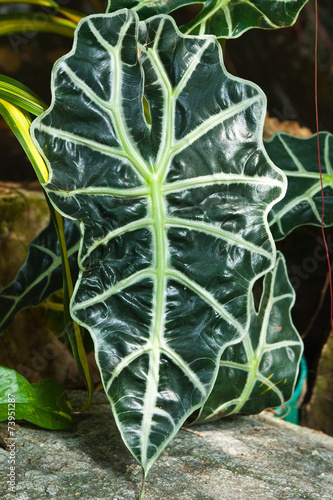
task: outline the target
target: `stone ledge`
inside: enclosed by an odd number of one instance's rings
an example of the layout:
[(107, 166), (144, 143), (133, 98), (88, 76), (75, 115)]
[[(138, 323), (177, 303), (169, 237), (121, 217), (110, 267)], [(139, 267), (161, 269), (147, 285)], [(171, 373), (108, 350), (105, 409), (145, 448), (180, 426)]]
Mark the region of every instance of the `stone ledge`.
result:
[[(148, 474), (145, 500), (299, 500), (331, 500), (333, 496), (333, 438), (306, 428), (283, 422), (266, 415), (229, 418), (204, 425), (192, 426), (192, 432), (181, 429)], [(8, 463), (8, 452), (0, 448), (0, 497), (5, 500), (41, 500), (53, 498), (58, 500), (76, 498), (83, 500), (133, 500), (138, 498), (142, 474), (141, 469), (122, 443), (112, 417), (109, 404), (95, 404), (85, 413), (74, 416), (75, 423), (73, 432), (47, 431), (22, 423), (16, 434), (16, 472), (17, 476), (16, 495), (8, 493), (7, 485)], [(85, 400), (85, 393), (80, 390), (69, 393), (74, 409), (80, 408)], [(94, 403), (102, 403), (106, 399), (104, 394), (95, 394)], [(1, 423), (2, 429), (6, 429), (6, 423)]]

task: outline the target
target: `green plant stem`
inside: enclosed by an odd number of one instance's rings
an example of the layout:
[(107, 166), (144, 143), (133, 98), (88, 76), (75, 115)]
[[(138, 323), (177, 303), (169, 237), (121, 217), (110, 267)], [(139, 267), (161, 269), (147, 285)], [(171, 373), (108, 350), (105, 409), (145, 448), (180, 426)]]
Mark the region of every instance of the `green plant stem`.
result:
[[(73, 294), (73, 283), (68, 258), (64, 230), (63, 218), (53, 207), (46, 196), (51, 216), (57, 232), (59, 243), (63, 267), (64, 293), (64, 310), (66, 329), (79, 372), (84, 379), (88, 390), (88, 399), (81, 411), (85, 411), (91, 404), (93, 395), (93, 384), (90, 373), (86, 354), (83, 343), (81, 328), (71, 317), (70, 312), (70, 301)], [(69, 327), (73, 328), (74, 335), (69, 331)]]
[(139, 500), (144, 500), (145, 492), (145, 487), (146, 475), (144, 469), (143, 471), (143, 476), (141, 488), (139, 498)]

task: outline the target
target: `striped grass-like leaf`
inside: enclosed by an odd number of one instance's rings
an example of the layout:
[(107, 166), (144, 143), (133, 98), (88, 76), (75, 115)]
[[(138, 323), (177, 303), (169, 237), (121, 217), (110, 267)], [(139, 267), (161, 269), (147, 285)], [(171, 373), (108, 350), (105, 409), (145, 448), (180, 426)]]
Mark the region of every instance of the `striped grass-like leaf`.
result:
[(15, 135), (24, 150), (34, 169), (38, 179), (42, 183), (48, 179), (48, 172), (44, 162), (36, 148), (36, 147), (31, 138), (29, 131), (32, 120), (31, 119), (30, 113), (18, 106), (0, 97), (0, 114), (4, 119)]
[(27, 87), (21, 83), (14, 79), (1, 74), (0, 75), (0, 98), (7, 101), (16, 106), (22, 108), (27, 111), (37, 116), (43, 112), (48, 106), (33, 92)]
[[(251, 290), (254, 282), (275, 264), (274, 242), (268, 229), (267, 215), (271, 207), (285, 192), (285, 178), (269, 159), (262, 145), (262, 130), (265, 111), (265, 97), (257, 86), (230, 76), (225, 70), (219, 45), (213, 36), (190, 37), (180, 34), (172, 18), (159, 15), (141, 23), (135, 13), (123, 9), (114, 14), (89, 16), (79, 24), (72, 51), (55, 65), (52, 78), (52, 103), (48, 111), (33, 123), (32, 134), (49, 167), (50, 179), (44, 186), (50, 199), (60, 212), (79, 221), (83, 238), (79, 253), (80, 271), (71, 306), (72, 316), (88, 329), (94, 341), (96, 357), (115, 418), (125, 443), (147, 471), (187, 417), (205, 401), (217, 376), (219, 358), (223, 350), (244, 338), (250, 325)], [(149, 119), (145, 116), (143, 96), (149, 108)]]
[(33, 13), (22, 14), (18, 13), (19, 14), (10, 14), (2, 15), (0, 21), (0, 36), (9, 35), (14, 33), (39, 32), (46, 32), (60, 34), (72, 38), (76, 27), (76, 23), (72, 21), (55, 16), (47, 16), (47, 18), (39, 18)]
[[(77, 24), (84, 15), (79, 12), (69, 9), (63, 7), (53, 0), (0, 0), (0, 4), (21, 4), (32, 5), (40, 7), (43, 12), (43, 14), (51, 9), (66, 17), (70, 20)], [(61, 4), (62, 3), (68, 3), (68, 0), (62, 0)], [(38, 13), (35, 17), (35, 19), (38, 18)]]

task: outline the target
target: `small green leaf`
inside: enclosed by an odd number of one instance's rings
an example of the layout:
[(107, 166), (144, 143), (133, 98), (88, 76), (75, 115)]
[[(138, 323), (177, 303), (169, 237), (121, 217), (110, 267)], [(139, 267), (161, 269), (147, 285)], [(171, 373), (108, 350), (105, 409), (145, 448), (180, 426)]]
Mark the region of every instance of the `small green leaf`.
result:
[[(62, 289), (63, 285), (62, 265), (57, 234), (52, 221), (50, 221), (49, 225), (30, 243), (26, 260), (18, 272), (17, 276), (11, 284), (0, 292), (0, 331), (4, 330), (18, 312), (28, 307), (35, 306), (41, 303), (48, 297), (57, 291)], [(66, 218), (65, 223), (65, 233), (68, 250), (70, 266), (75, 279), (78, 273), (77, 264), (77, 254), (79, 245), (80, 233), (76, 223)]]
[[(269, 215), (269, 224), (275, 240), (282, 239), (298, 227), (304, 225), (311, 225), (320, 226), (322, 215), (322, 196), (318, 160), (317, 135), (302, 139), (283, 133), (278, 133), (269, 141), (264, 142), (266, 149), (273, 162), (286, 174), (288, 181), (288, 186), (286, 195), (272, 210)], [(321, 164), (325, 206), (324, 213), (324, 226), (333, 226), (333, 135), (327, 132), (319, 133), (320, 145)]]
[(69, 400), (61, 387), (53, 379), (42, 381), (38, 384), (31, 385), (25, 378), (14, 370), (0, 366), (0, 421), (8, 420), (14, 421), (23, 419), (44, 428), (58, 430), (70, 430), (72, 426), (71, 407)]
[[(250, 320), (249, 301), (253, 282), (275, 264), (275, 246), (268, 229), (267, 214), (271, 206), (284, 194), (285, 179), (268, 158), (262, 144), (262, 131), (265, 112), (265, 97), (258, 87), (230, 76), (225, 70), (220, 46), (212, 36), (193, 37), (182, 35), (171, 18), (162, 15), (140, 23), (135, 13), (123, 9), (114, 14), (89, 16), (79, 23), (72, 51), (56, 63), (52, 77), (52, 103), (50, 108), (33, 123), (31, 132), (50, 169), (50, 179), (45, 188), (52, 202), (62, 213), (79, 220), (83, 238), (79, 254), (80, 271), (71, 304), (71, 316), (89, 330), (95, 345), (95, 352), (106, 392), (125, 443), (147, 471), (189, 415), (203, 404), (214, 382), (222, 350), (246, 336)], [(146, 121), (143, 98), (148, 102), (150, 121)]]
[(61, 429), (66, 430), (70, 430), (72, 426), (72, 419), (70, 413), (72, 409), (71, 405), (66, 395), (60, 385), (58, 385), (54, 380), (50, 379), (41, 381), (37, 384), (32, 384), (32, 387), (35, 394), (35, 410), (25, 419), (30, 422), (44, 428), (56, 430)]
[(251, 28), (259, 28), (270, 29), (286, 27), (294, 24), (300, 11), (308, 0), (109, 0), (107, 12), (114, 12), (119, 9), (126, 7), (138, 13), (140, 19), (145, 19), (155, 14), (168, 14), (182, 7), (193, 5), (202, 5), (200, 12), (195, 15), (194, 19), (182, 28), (183, 32), (189, 34), (213, 34), (218, 37), (229, 38), (235, 38)]
[[(93, 386), (90, 375), (80, 327), (70, 318), (69, 309), (69, 301), (72, 296), (73, 288), (71, 270), (76, 271), (77, 267), (76, 260), (70, 257), (77, 252), (79, 236), (75, 237), (75, 229), (68, 220), (67, 225), (67, 235), (64, 230), (64, 224), (62, 216), (56, 212), (53, 206), (49, 204), (50, 211), (54, 226), (50, 225), (48, 229), (42, 233), (41, 241), (33, 242), (32, 251), (28, 256), (28, 260), (19, 273), (14, 283), (1, 292), (0, 299), (0, 310), (3, 309), (3, 315), (0, 321), (0, 331), (5, 328), (17, 312), (32, 305), (37, 305), (50, 295), (59, 289), (57, 277), (61, 274), (64, 293), (64, 312), (66, 328), (79, 372), (85, 379), (88, 389), (88, 406), (92, 400)], [(31, 138), (30, 133), (31, 118), (28, 112), (6, 100), (0, 98), (0, 112), (20, 142), (34, 168), (39, 181), (43, 184), (48, 180), (49, 173), (44, 162)], [(33, 260), (43, 257), (44, 266)], [(69, 249), (67, 249), (66, 235), (71, 239)], [(72, 235), (77, 246), (73, 248)], [(59, 240), (59, 247), (56, 245)]]
[(14, 370), (1, 366), (0, 367), (0, 421), (4, 421), (8, 419), (9, 411), (13, 411), (13, 407), (9, 407), (9, 402), (13, 403), (13, 399), (15, 399), (15, 420), (26, 419), (35, 409), (35, 393), (31, 385), (24, 377)]
[(239, 344), (229, 347), (225, 350), (221, 359), (219, 372), (213, 389), (208, 399), (200, 411), (197, 421), (202, 421), (214, 419), (238, 413), (245, 414), (254, 414), (259, 413), (265, 409), (281, 405), (290, 399), (293, 393), (298, 373), (299, 365), (303, 349), (303, 343), (292, 322), (290, 312), (295, 300), (295, 293), (288, 278), (284, 257), (278, 251), (276, 267), (265, 276), (263, 292), (258, 313), (252, 304), (252, 315), (249, 333)]

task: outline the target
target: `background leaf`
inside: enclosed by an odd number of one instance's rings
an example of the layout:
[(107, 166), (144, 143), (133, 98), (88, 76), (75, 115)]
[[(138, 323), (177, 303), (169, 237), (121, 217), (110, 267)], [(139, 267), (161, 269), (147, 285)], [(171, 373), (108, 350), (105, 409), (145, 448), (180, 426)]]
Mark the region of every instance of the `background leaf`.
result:
[[(63, 213), (80, 221), (83, 239), (79, 255), (80, 272), (71, 307), (72, 316), (91, 333), (105, 389), (124, 440), (135, 457), (147, 471), (187, 417), (202, 404), (210, 391), (216, 375), (221, 351), (244, 337), (250, 324), (249, 305), (253, 281), (273, 266), (275, 248), (267, 225), (267, 212), (283, 193), (285, 179), (269, 160), (262, 146), (262, 130), (265, 111), (265, 97), (258, 87), (230, 76), (224, 69), (221, 50), (214, 37), (187, 37), (180, 34), (171, 18), (160, 16), (139, 24), (135, 13), (125, 10), (110, 15), (90, 16), (81, 22), (76, 33), (73, 50), (55, 65), (52, 80), (52, 106), (33, 123), (32, 133), (50, 169), (50, 180), (45, 186), (52, 203)], [(149, 105), (150, 123), (145, 120), (143, 95)]]
[(72, 426), (72, 419), (70, 414), (71, 406), (69, 401), (61, 386), (51, 379), (42, 381), (38, 384), (31, 384), (21, 375), (14, 370), (0, 366), (0, 422), (8, 419), (8, 410), (13, 411), (13, 407), (8, 408), (8, 394), (15, 397), (15, 420), (19, 420), (24, 419), (43, 428), (58, 430), (70, 430)]
[[(15, 315), (20, 311), (28, 307), (39, 305), (48, 297), (57, 291), (63, 289), (63, 280), (61, 259), (59, 245), (55, 228), (51, 220), (49, 224), (30, 244), (26, 260), (20, 269), (14, 281), (7, 287), (2, 290), (0, 294), (0, 331), (4, 331)], [(77, 224), (67, 218), (65, 221), (65, 233), (70, 265), (75, 280), (78, 273), (77, 258), (80, 236), (80, 232)]]
[(259, 413), (265, 409), (281, 405), (291, 398), (295, 385), (303, 348), (303, 343), (292, 322), (290, 312), (295, 300), (295, 293), (288, 278), (284, 257), (278, 252), (275, 268), (265, 276), (263, 291), (258, 313), (252, 304), (252, 315), (249, 333), (239, 344), (229, 347), (225, 350), (221, 359), (218, 376), (211, 394), (201, 410), (197, 420), (201, 421), (219, 418), (237, 413), (246, 414), (254, 414)]
[[(270, 228), (276, 241), (285, 237), (297, 227), (304, 225), (310, 225), (321, 226), (322, 200), (318, 161), (317, 142), (317, 135), (304, 139), (298, 138), (284, 133), (280, 133), (273, 136), (271, 140), (265, 142), (266, 149), (273, 162), (284, 171), (288, 179), (288, 186), (286, 195), (272, 210), (269, 215)], [(325, 202), (325, 209), (324, 226), (333, 226), (333, 135), (327, 132), (319, 133), (320, 143), (321, 163)]]
[[(155, 14), (168, 14), (184, 6), (195, 6), (192, 12), (194, 19), (182, 27), (182, 31), (188, 34), (213, 34), (218, 37), (229, 38), (235, 38), (251, 28), (261, 28), (270, 29), (290, 26), (294, 24), (300, 11), (308, 0), (191, 0), (109, 0), (107, 12), (112, 12), (125, 7), (136, 11), (141, 19), (145, 19)], [(198, 10), (199, 4), (203, 9)]]
[[(71, 227), (72, 222), (67, 222), (67, 232), (65, 232), (63, 217), (49, 204), (50, 214), (53, 222), (37, 242), (34, 242), (33, 250), (28, 256), (26, 263), (13, 284), (0, 293), (0, 308), (4, 310), (0, 325), (0, 331), (5, 328), (17, 312), (27, 307), (41, 303), (45, 298), (62, 288), (64, 293), (64, 317), (66, 329), (78, 370), (85, 381), (88, 389), (88, 406), (92, 399), (93, 387), (84, 347), (83, 334), (78, 324), (71, 319), (69, 311), (69, 303), (73, 293), (72, 270), (77, 275), (77, 267), (76, 260), (70, 257), (77, 252), (77, 248), (73, 249), (72, 235), (78, 246), (79, 234), (75, 234), (75, 227)], [(0, 98), (0, 112), (21, 144), (35, 170), (38, 179), (42, 185), (49, 179), (49, 173), (44, 162), (31, 138), (30, 133), (31, 118), (29, 112), (19, 106), (23, 105), (25, 109), (32, 106), (35, 113), (39, 114), (38, 105), (42, 104), (36, 95), (30, 93), (29, 89), (13, 80), (5, 78), (2, 85), (5, 96), (9, 101)], [(34, 262), (35, 257), (43, 259), (44, 266), (40, 267), (38, 261)], [(59, 286), (59, 271), (62, 277), (62, 287)], [(67, 237), (71, 248), (67, 249)], [(11, 103), (16, 101), (18, 95), (18, 105)], [(53, 252), (59, 252), (59, 256)]]
[(26, 418), (29, 422), (44, 428), (56, 430), (70, 430), (72, 427), (72, 419), (70, 413), (72, 409), (71, 405), (61, 386), (51, 379), (47, 380), (42, 380), (37, 384), (32, 384), (32, 388), (35, 394), (36, 406), (33, 412)]

